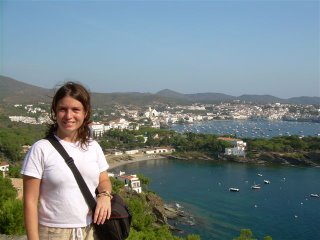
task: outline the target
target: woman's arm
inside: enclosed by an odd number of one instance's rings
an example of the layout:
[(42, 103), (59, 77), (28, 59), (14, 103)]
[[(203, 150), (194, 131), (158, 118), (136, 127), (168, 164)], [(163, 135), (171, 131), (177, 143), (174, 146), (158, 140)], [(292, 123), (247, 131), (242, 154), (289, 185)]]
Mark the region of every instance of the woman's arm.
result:
[(99, 181), (98, 190), (99, 194), (101, 192), (108, 191), (110, 194), (112, 190), (112, 185), (109, 177), (107, 172), (105, 171), (103, 172), (101, 172), (99, 176)]
[[(106, 221), (105, 220), (110, 218), (111, 214), (111, 200), (110, 196), (106, 195), (102, 195), (97, 197), (97, 203), (94, 215), (93, 221), (98, 224), (102, 224)], [(111, 193), (112, 189), (111, 181), (110, 180), (107, 172), (105, 171), (100, 173), (99, 179), (98, 192), (100, 193), (104, 192), (109, 193)]]
[(41, 179), (39, 179), (32, 177), (24, 175), (23, 178), (23, 182), (24, 204), (24, 214), (25, 224), (28, 240), (39, 240), (38, 225), (38, 203), (40, 188)]

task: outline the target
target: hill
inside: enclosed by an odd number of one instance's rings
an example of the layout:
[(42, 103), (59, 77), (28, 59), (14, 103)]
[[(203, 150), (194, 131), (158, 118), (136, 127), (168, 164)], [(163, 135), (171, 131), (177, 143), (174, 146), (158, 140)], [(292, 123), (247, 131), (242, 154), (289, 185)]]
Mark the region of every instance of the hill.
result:
[[(94, 106), (104, 106), (117, 104), (126, 105), (133, 105), (142, 106), (158, 104), (177, 104), (208, 103), (230, 102), (236, 100), (247, 102), (258, 103), (263, 104), (279, 102), (279, 103), (302, 104), (320, 104), (320, 97), (296, 97), (287, 99), (283, 99), (268, 95), (242, 95), (238, 97), (224, 94), (222, 93), (206, 93), (184, 94), (167, 89), (163, 89), (155, 94), (149, 93), (132, 92), (122, 93), (92, 93), (92, 101)], [(3, 76), (0, 75), (0, 103), (25, 103), (50, 102), (53, 95), (53, 90), (39, 87), (22, 82), (9, 77)]]
[[(30, 104), (40, 102), (45, 102), (50, 103), (54, 93), (54, 89), (47, 89), (28, 84), (14, 79), (9, 77), (3, 76), (0, 75), (0, 103), (8, 103), (15, 104), (13, 103)], [(128, 105), (130, 104), (134, 105), (143, 106), (147, 104), (183, 104), (183, 102), (178, 99), (163, 96), (155, 94), (147, 93), (132, 92), (124, 93), (95, 93), (91, 93), (92, 97), (92, 101), (94, 106), (102, 106), (118, 104)]]
[(50, 97), (48, 96), (52, 96), (52, 90), (47, 89), (39, 87), (24, 83), (8, 77), (2, 76), (0, 74), (0, 102), (9, 103), (29, 103), (42, 102), (46, 102), (50, 101)]

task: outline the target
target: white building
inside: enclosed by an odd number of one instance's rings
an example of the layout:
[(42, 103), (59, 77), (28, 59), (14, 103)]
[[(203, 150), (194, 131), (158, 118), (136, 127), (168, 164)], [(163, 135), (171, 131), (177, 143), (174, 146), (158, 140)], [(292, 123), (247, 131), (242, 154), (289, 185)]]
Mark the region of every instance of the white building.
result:
[(8, 171), (9, 173), (9, 163), (5, 162), (1, 162), (0, 165), (0, 171), (2, 172), (3, 176), (3, 178)]
[(110, 124), (110, 128), (121, 129), (128, 129), (129, 127), (130, 122), (126, 121), (124, 118), (120, 118), (113, 121), (110, 121), (109, 124)]
[(246, 142), (243, 142), (242, 140), (231, 138), (220, 137), (217, 139), (230, 142), (233, 146), (232, 148), (225, 148), (225, 155), (243, 156), (245, 156), (245, 154)]
[(113, 155), (118, 156), (123, 155), (123, 151), (116, 149), (106, 149), (104, 150), (106, 155)]
[(150, 118), (159, 116), (159, 114), (155, 109), (151, 109), (151, 107), (149, 107), (149, 110), (144, 113), (144, 115), (146, 118)]
[(126, 187), (131, 189), (137, 192), (137, 193), (141, 193), (142, 191), (140, 182), (139, 178), (135, 175), (125, 175), (125, 172), (121, 172), (120, 170), (120, 174), (116, 176), (116, 180), (117, 179), (123, 182), (124, 182)]
[(33, 117), (21, 116), (9, 116), (10, 120), (13, 122), (22, 122), (28, 124), (38, 124), (37, 120), (35, 120), (37, 119)]
[(135, 149), (133, 150), (129, 150), (125, 151), (125, 154), (132, 155), (139, 153), (139, 150)]
[(104, 124), (102, 124), (98, 122), (94, 122), (90, 124), (91, 131), (92, 133), (92, 137), (100, 137), (104, 134), (105, 130), (105, 128)]
[(168, 119), (168, 123), (174, 123), (178, 122), (178, 118), (176, 117), (169, 117)]
[(175, 151), (175, 149), (170, 147), (158, 147), (160, 148), (146, 149), (145, 148), (144, 153), (147, 154), (152, 154), (167, 153), (171, 153)]
[(152, 121), (152, 128), (160, 128), (161, 126), (160, 127), (160, 122), (158, 121)]

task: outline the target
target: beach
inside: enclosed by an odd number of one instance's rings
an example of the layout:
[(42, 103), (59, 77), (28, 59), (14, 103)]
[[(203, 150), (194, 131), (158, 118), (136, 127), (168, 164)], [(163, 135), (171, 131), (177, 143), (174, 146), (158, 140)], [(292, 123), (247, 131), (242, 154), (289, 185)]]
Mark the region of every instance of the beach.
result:
[(109, 167), (108, 171), (121, 166), (124, 165), (133, 163), (138, 162), (144, 161), (157, 159), (166, 158), (165, 156), (158, 154), (140, 154), (128, 155), (125, 154), (121, 155), (117, 155), (119, 156), (111, 155), (106, 155), (106, 158), (109, 165)]

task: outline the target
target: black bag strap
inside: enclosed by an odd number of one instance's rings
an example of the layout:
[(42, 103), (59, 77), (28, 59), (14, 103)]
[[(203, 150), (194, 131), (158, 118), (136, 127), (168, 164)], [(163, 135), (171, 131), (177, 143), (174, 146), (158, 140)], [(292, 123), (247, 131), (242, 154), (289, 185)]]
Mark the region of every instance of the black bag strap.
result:
[(90, 208), (94, 212), (95, 207), (96, 205), (96, 201), (92, 195), (88, 187), (75, 164), (73, 158), (69, 156), (67, 152), (58, 140), (53, 134), (49, 135), (44, 139), (47, 139), (54, 147), (60, 154), (64, 159), (68, 166), (71, 170), (87, 203)]

